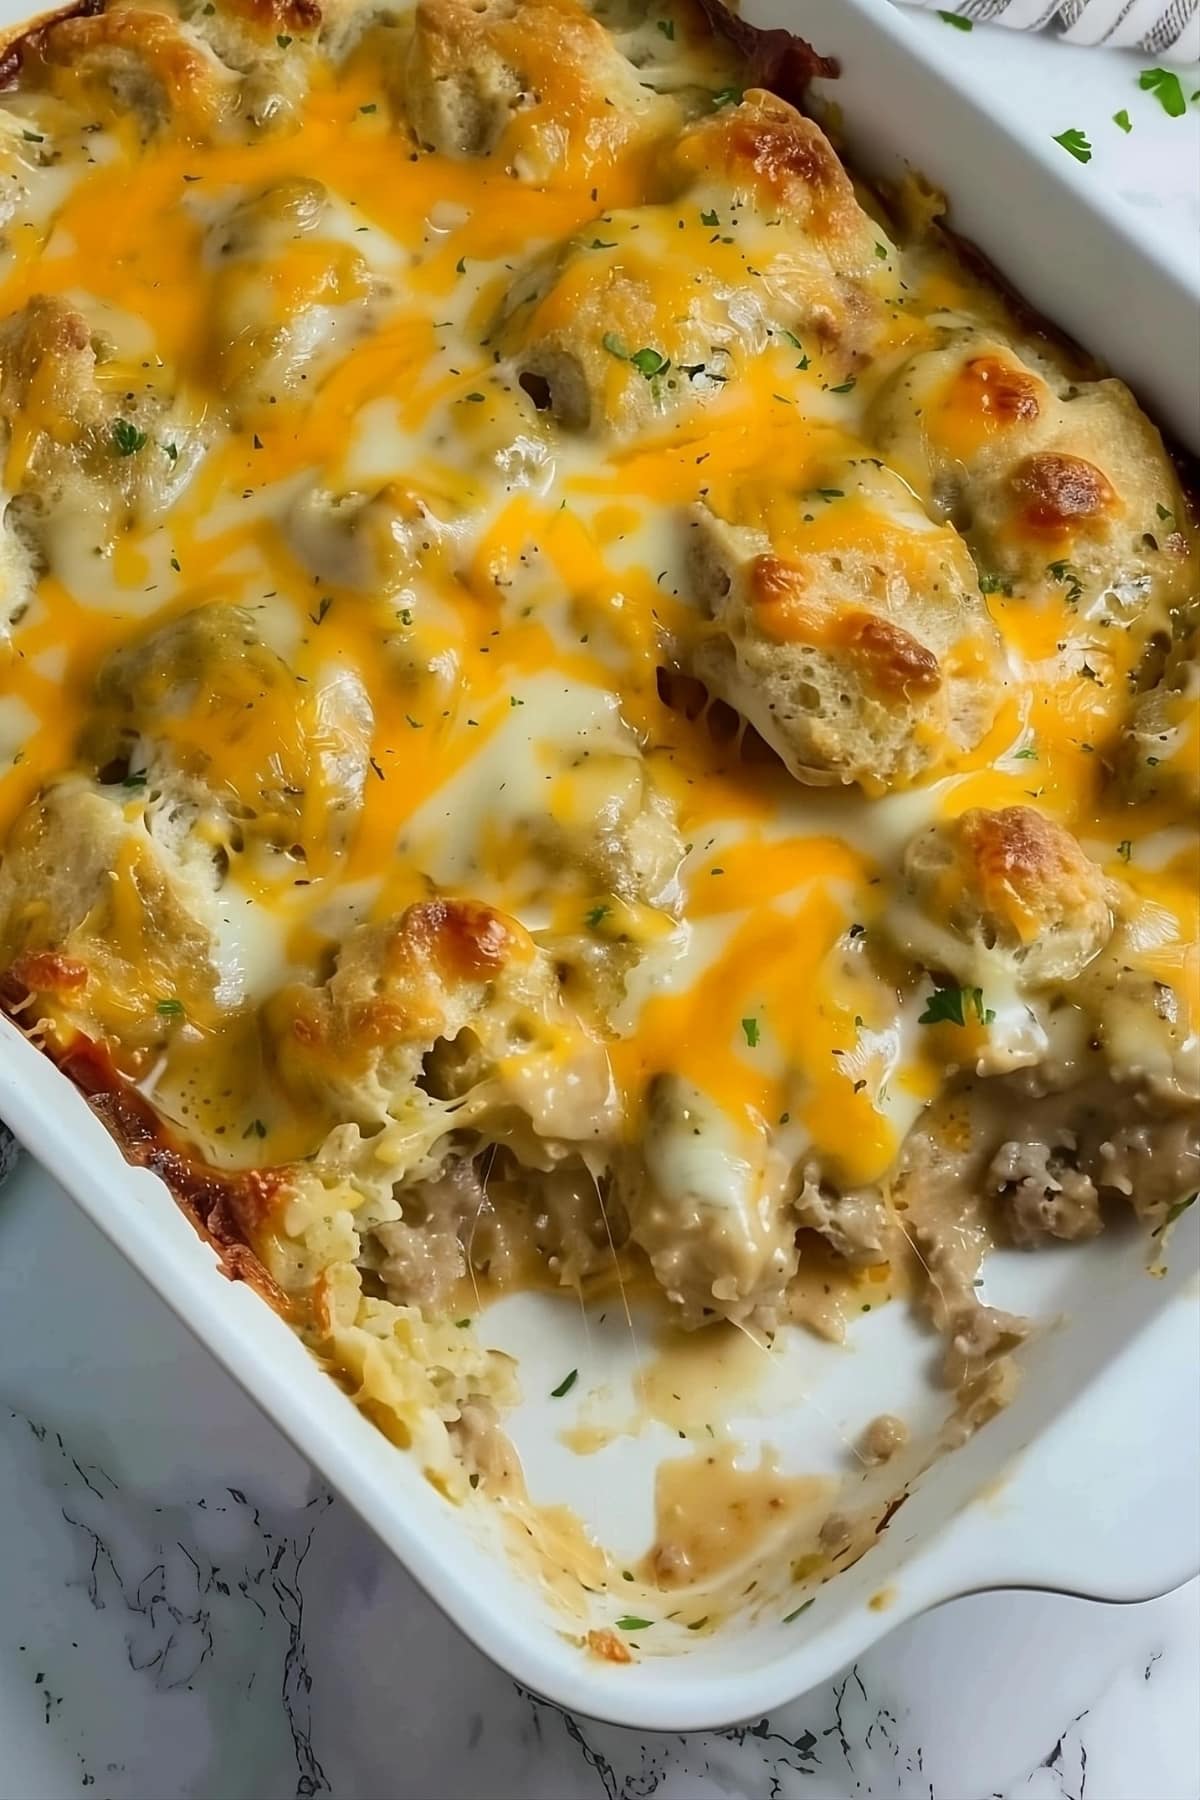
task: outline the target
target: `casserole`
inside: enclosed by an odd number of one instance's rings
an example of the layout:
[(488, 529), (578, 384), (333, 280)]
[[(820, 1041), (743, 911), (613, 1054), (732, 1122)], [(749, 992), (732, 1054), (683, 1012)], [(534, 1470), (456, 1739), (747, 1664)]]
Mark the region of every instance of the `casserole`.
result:
[[(520, 1302), (521, 1312), (505, 1324), (507, 1346), (520, 1353), (522, 1367), (528, 1367), (532, 1360), (532, 1349), (535, 1342), (540, 1346), (546, 1343), (550, 1328), (548, 1316), (544, 1316), (544, 1309)], [(536, 1434), (535, 1423), (531, 1422), (530, 1432), (521, 1438), (521, 1449), (532, 1478), (536, 1479), (545, 1474), (553, 1487), (556, 1473), (553, 1464), (557, 1453), (550, 1438), (553, 1427), (551, 1420), (553, 1409), (547, 1407), (545, 1425), (550, 1429), (541, 1440)], [(640, 1693), (646, 1694), (654, 1684), (668, 1679), (660, 1675), (656, 1659), (645, 1657), (638, 1662), (637, 1687)], [(889, 1523), (886, 1530), (892, 1535), (885, 1539), (885, 1545), (874, 1551), (863, 1566), (869, 1564), (876, 1577), (885, 1572), (888, 1560), (885, 1550), (898, 1541), (895, 1523)], [(1109, 1260), (1120, 1253), (1119, 1245), (1116, 1250), (1109, 1251), (1104, 1261), (1097, 1264), (1096, 1270), (1081, 1262), (1076, 1270), (1073, 1266), (1072, 1280), (1081, 1280), (1083, 1267), (1088, 1266), (1089, 1291), (1094, 1294), (1100, 1292), (1103, 1278), (1097, 1271), (1106, 1266)], [(826, 1404), (832, 1399), (836, 1409), (840, 1408), (837, 1392), (839, 1375), (844, 1379), (848, 1365), (843, 1364), (836, 1375), (825, 1379), (822, 1389), (822, 1398)], [(885, 1362), (890, 1360), (885, 1340), (888, 1333), (899, 1329), (899, 1322), (889, 1314), (885, 1314), (879, 1323), (883, 1336), (879, 1346)], [(954, 1491), (954, 1478), (939, 1470), (936, 1485), (942, 1496), (947, 1497)], [(689, 1648), (689, 1664), (695, 1666), (703, 1663), (706, 1646), (702, 1639), (697, 1637), (694, 1650)], [(908, 1502), (908, 1508), (904, 1516), (906, 1525), (910, 1513), (919, 1521), (924, 1490)], [(955, 1459), (952, 1467), (961, 1480), (963, 1471), (971, 1467), (971, 1452), (965, 1452)], [(563, 1696), (567, 1692), (560, 1677), (557, 1683), (536, 1678), (535, 1685)], [(812, 1614), (805, 1613), (805, 1632), (820, 1617), (820, 1610), (814, 1610)], [(811, 1372), (795, 1368), (788, 1371), (790, 1377), (799, 1375), (803, 1378), (811, 1378)], [(994, 1447), (1003, 1440), (996, 1435), (998, 1428), (994, 1427), (988, 1435)], [(1051, 1276), (1058, 1271), (1048, 1271), (1043, 1279), (1049, 1281), (1051, 1293), (1057, 1288)], [(826, 1604), (827, 1596), (823, 1594), (817, 1597), (813, 1607), (820, 1609)], [(833, 1587), (842, 1591), (849, 1578), (843, 1575)], [(801, 1609), (783, 1621), (785, 1625), (794, 1624)], [(590, 1710), (606, 1710), (615, 1703), (610, 1701), (603, 1709), (591, 1704)], [(750, 1637), (759, 1637), (763, 1635), (756, 1624)], [(506, 1301), (501, 1308), (496, 1309), (497, 1316), (510, 1306)], [(247, 1338), (247, 1346), (258, 1336), (256, 1327), (251, 1338)], [(1051, 1392), (1052, 1384), (1047, 1383), (1042, 1398)], [(689, 1684), (694, 1688), (696, 1677), (694, 1672), (689, 1678)], [(251, 1331), (247, 1320), (242, 1328), (244, 1332)], [(177, 1275), (177, 1283), (180, 1288), (187, 1288)], [(633, 1687), (627, 1675), (624, 1686)], [(20, 1125), (19, 1114), (10, 1113)], [(139, 1176), (134, 1180), (140, 1184), (146, 1178)], [(771, 1654), (768, 1635), (766, 1653)], [(875, 1324), (873, 1320), (871, 1337), (875, 1336)], [(1042, 1345), (1043, 1354), (1049, 1355), (1049, 1350)], [(552, 1390), (552, 1398), (562, 1397)], [(883, 1589), (877, 1588), (876, 1595), (882, 1595)], [(910, 1410), (907, 1402), (903, 1402), (905, 1410)], [(576, 1693), (576, 1703), (589, 1704), (579, 1700)], [(1022, 1287), (1028, 1285), (1023, 1278)], [(1128, 1255), (1128, 1245), (1124, 1249)], [(982, 1005), (980, 1011), (982, 1023)]]

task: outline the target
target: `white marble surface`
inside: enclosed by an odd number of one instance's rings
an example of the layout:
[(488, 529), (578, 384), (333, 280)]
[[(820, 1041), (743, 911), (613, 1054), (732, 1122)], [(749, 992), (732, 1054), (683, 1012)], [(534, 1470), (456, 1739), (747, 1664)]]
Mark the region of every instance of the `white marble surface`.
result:
[[(545, 1800), (804, 1796), (812, 1800), (1198, 1800), (1200, 1786), (1200, 1583), (1141, 1606), (1107, 1607), (1039, 1593), (991, 1595), (957, 1602), (898, 1630), (834, 1681), (766, 1720), (713, 1734), (648, 1736), (573, 1718), (519, 1690), (463, 1641), (52, 1185), (26, 1164), (0, 1196), (0, 1800), (56, 1800), (87, 1791), (116, 1800), (263, 1800), (326, 1793), (343, 1800)], [(979, 29), (956, 40), (988, 103), (1012, 109), (1033, 133), (1085, 128), (1095, 148), (1090, 170), (1136, 216), (1138, 228), (1193, 265), (1200, 259), (1200, 107), (1173, 121), (1136, 84), (1143, 57), (1096, 56)], [(1125, 106), (1135, 129), (1124, 135), (1110, 117)], [(947, 31), (936, 18), (920, 18), (918, 29)]]

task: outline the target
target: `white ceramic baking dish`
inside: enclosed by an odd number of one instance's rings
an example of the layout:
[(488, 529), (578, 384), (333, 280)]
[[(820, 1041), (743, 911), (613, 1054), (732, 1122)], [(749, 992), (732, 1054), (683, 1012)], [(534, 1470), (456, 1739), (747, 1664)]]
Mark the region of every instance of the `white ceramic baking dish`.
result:
[[(637, 1640), (637, 1661), (617, 1666), (588, 1655), (534, 1581), (504, 1557), (484, 1507), (452, 1508), (314, 1366), (292, 1334), (248, 1288), (228, 1282), (156, 1177), (130, 1168), (77, 1092), (5, 1021), (0, 1020), (0, 1115), (464, 1631), (521, 1682), (568, 1707), (629, 1725), (681, 1729), (716, 1725), (770, 1709), (818, 1682), (903, 1618), (957, 1594), (997, 1585), (1044, 1586), (1121, 1601), (1146, 1597), (1186, 1579), (1200, 1564), (1200, 1281), (1195, 1277), (1200, 1207), (1179, 1223), (1163, 1277), (1149, 1278), (1146, 1241), (1130, 1231), (1041, 1256), (999, 1255), (989, 1267), (989, 1297), (1056, 1323), (1024, 1353), (1025, 1381), (1013, 1404), (965, 1447), (935, 1464), (861, 1561), (821, 1589), (812, 1605), (787, 1623), (783, 1606), (687, 1638), (680, 1653), (656, 1654), (651, 1632)], [(950, 56), (879, 0), (747, 0), (746, 14), (761, 25), (787, 24), (843, 63), (836, 94), (846, 143), (863, 168), (891, 175), (906, 162), (948, 190), (959, 230), (979, 243), (1029, 299), (1130, 379), (1155, 415), (1185, 437), (1196, 430), (1194, 398), (1200, 384), (1197, 296), (1177, 270), (1131, 243), (1099, 192), (1056, 147), (1025, 144), (961, 88)], [(584, 1338), (578, 1313), (540, 1296), (507, 1300), (486, 1317), (484, 1338), (519, 1353), (526, 1399), (512, 1426), (536, 1500), (571, 1502), (604, 1541), (633, 1557), (650, 1540), (653, 1464), (679, 1446), (661, 1429), (619, 1439), (592, 1457), (569, 1454), (558, 1433), (576, 1414), (629, 1381), (631, 1349), (612, 1321)], [(934, 1349), (898, 1304), (861, 1321), (844, 1351), (797, 1337), (774, 1367), (762, 1398), (734, 1423), (745, 1444), (775, 1443), (793, 1469), (845, 1466), (845, 1440), (882, 1408), (906, 1412), (920, 1434), (933, 1432), (939, 1403), (927, 1376)], [(568, 1399), (549, 1398), (555, 1379), (577, 1365), (580, 1380)], [(17, 21), (21, 0), (0, 0), (0, 25)], [(612, 1619), (612, 1600), (597, 1600), (596, 1623)]]

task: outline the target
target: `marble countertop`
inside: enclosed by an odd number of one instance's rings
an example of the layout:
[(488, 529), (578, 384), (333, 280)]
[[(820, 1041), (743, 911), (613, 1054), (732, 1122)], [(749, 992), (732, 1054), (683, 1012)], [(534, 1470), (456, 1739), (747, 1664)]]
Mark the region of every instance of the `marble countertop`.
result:
[[(107, 1800), (272, 1800), (326, 1794), (341, 1800), (709, 1799), (786, 1800), (1196, 1800), (1200, 1792), (1200, 1583), (1140, 1606), (1104, 1606), (1041, 1593), (992, 1594), (960, 1601), (896, 1630), (854, 1666), (769, 1719), (694, 1736), (638, 1734), (571, 1716), (521, 1690), (466, 1643), (55, 1187), (26, 1160), (0, 1199), (0, 1800), (54, 1800), (91, 1791)], [(979, 28), (957, 36), (957, 49), (994, 102), (999, 93), (1032, 133), (1084, 128), (1095, 146), (1091, 170), (1153, 236), (1200, 262), (1200, 106), (1174, 121), (1136, 83), (1146, 57), (1086, 53)], [(946, 31), (936, 16), (920, 16), (916, 29)], [(1111, 120), (1124, 107), (1134, 128), (1126, 135)]]

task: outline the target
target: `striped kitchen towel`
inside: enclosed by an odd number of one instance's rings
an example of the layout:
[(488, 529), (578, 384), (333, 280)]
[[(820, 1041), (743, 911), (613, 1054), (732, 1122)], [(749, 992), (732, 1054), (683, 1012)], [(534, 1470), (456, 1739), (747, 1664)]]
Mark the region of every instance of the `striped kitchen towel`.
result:
[[(1040, 29), (1054, 25), (1065, 42), (1137, 49), (1175, 63), (1200, 60), (1200, 0), (941, 0), (936, 9), (978, 24), (1001, 24), (1019, 29)], [(934, 6), (937, 0), (907, 0), (911, 4)]]

